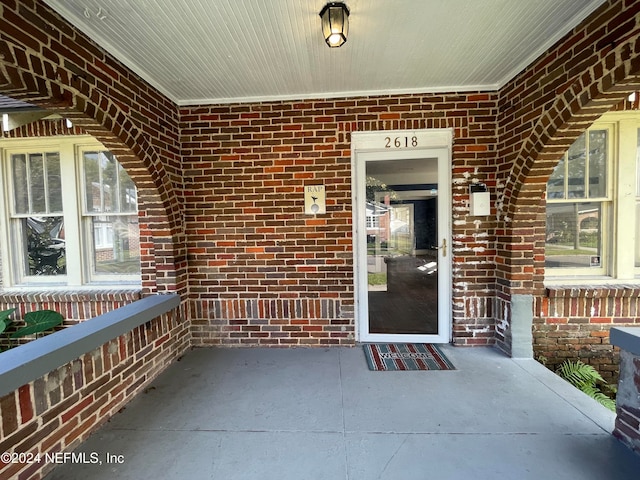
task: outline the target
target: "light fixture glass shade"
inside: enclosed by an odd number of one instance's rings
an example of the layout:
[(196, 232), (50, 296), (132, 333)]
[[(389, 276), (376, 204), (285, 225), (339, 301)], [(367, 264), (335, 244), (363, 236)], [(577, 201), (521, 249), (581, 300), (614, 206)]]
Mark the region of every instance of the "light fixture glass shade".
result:
[(322, 30), (325, 41), (329, 47), (333, 48), (342, 46), (347, 40), (349, 25), (349, 11), (344, 3), (338, 3), (332, 2), (325, 5), (320, 14), (322, 25)]

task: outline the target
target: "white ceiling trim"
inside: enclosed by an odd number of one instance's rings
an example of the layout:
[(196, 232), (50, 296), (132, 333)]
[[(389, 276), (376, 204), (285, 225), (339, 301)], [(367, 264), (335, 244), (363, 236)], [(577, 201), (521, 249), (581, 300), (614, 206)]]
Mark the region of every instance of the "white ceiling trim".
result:
[(224, 105), (238, 103), (252, 103), (286, 101), (299, 100), (310, 100), (344, 98), (359, 98), (373, 96), (378, 96), (424, 94), (429, 94), (475, 92), (496, 92), (501, 86), (493, 84), (494, 85), (469, 85), (425, 88), (407, 89), (393, 89), (334, 92), (307, 94), (299, 94), (230, 98), (222, 98), (182, 100), (177, 101), (172, 99), (178, 106), (217, 105)]

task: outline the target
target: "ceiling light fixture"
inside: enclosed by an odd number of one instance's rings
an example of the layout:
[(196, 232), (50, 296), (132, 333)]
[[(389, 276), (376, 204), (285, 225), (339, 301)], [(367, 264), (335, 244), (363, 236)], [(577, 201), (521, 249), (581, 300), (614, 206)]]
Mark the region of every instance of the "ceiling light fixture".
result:
[(342, 46), (347, 40), (349, 25), (349, 11), (346, 5), (340, 2), (332, 2), (325, 5), (319, 14), (321, 18), (322, 30), (325, 41), (330, 48), (334, 48)]

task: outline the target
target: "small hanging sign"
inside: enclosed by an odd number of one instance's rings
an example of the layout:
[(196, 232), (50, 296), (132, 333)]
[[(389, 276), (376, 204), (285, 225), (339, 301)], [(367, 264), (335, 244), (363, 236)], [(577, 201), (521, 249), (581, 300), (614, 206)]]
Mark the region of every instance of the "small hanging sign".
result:
[(326, 213), (326, 204), (325, 185), (304, 185), (305, 214), (311, 215), (324, 214)]
[(601, 257), (599, 256), (590, 256), (590, 267), (601, 267)]

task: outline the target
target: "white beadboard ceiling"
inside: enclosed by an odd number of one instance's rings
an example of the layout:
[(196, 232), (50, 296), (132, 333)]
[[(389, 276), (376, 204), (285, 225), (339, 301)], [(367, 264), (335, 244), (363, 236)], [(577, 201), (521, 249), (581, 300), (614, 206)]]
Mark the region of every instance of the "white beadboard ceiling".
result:
[(117, 58), (179, 105), (185, 105), (402, 93), (487, 90), (497, 90), (598, 7), (605, 0), (345, 0), (351, 13), (348, 41), (342, 48), (328, 49), (321, 35), (319, 12), (326, 2), (322, 0), (44, 0), (49, 5)]

